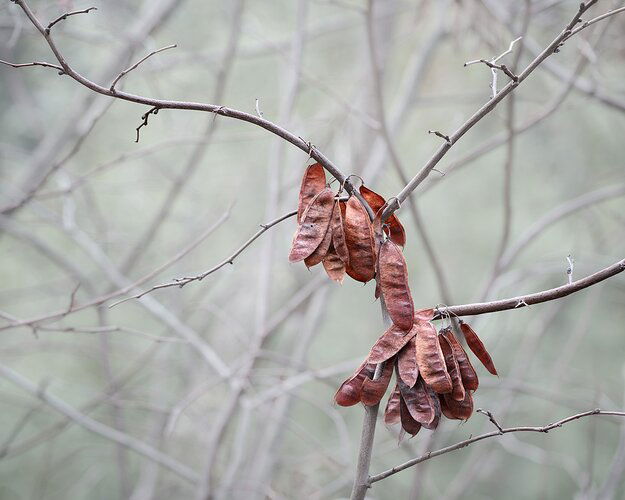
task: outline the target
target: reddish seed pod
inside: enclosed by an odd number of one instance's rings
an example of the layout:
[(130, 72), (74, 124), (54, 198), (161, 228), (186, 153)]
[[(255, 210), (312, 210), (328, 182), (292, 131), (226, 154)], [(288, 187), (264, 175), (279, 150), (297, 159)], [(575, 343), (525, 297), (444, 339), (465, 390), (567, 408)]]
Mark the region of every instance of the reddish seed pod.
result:
[(430, 321), (434, 318), (435, 310), (431, 308), (429, 309), (423, 309), (415, 311), (415, 321)]
[(497, 376), (498, 374), (493, 361), (483, 343), (473, 329), (466, 323), (460, 320), (460, 327), (468, 346), (474, 354), (477, 357), (490, 373)]
[[(405, 246), (406, 240), (406, 235), (403, 226), (395, 215), (391, 215), (386, 222), (385, 232), (389, 235), (390, 239), (396, 244), (402, 247)], [(370, 206), (375, 214), (377, 212), (386, 205), (385, 199), (381, 196), (363, 185), (359, 189), (360, 193)]]
[(448, 393), (452, 391), (452, 382), (449, 374), (447, 371), (442, 351), (437, 338), (438, 335), (436, 330), (430, 322), (417, 321), (415, 324), (417, 328), (416, 343), (417, 364), (421, 375), (426, 383), (437, 393)]
[(297, 222), (300, 223), (304, 212), (314, 197), (326, 187), (326, 178), (324, 168), (318, 163), (308, 166), (302, 179), (299, 196), (297, 219)]
[(349, 253), (345, 239), (344, 226), (344, 215), (346, 208), (345, 202), (339, 201), (334, 206), (331, 224), (332, 234), (332, 243), (337, 254), (346, 266), (349, 262)]
[(330, 188), (326, 188), (315, 196), (302, 216), (302, 220), (295, 234), (289, 256), (289, 262), (297, 262), (303, 260), (314, 252), (321, 243), (325, 236), (330, 220), (334, 203), (334, 196)]
[(429, 430), (434, 430), (438, 427), (442, 413), (440, 402), (438, 395), (430, 387), (426, 385), (425, 388), (429, 395), (430, 399), (434, 412), (434, 418), (430, 424), (422, 426)]
[(370, 364), (365, 361), (360, 366), (353, 375), (343, 382), (335, 394), (334, 399), (337, 404), (341, 406), (353, 406), (361, 401), (362, 386), (366, 378), (372, 378), (375, 370), (375, 365)]
[(412, 436), (416, 435), (420, 431), (421, 426), (411, 415), (405, 402), (402, 396), (400, 396), (400, 419), (403, 430)]
[(445, 416), (450, 419), (467, 420), (473, 414), (473, 399), (470, 392), (466, 390), (465, 398), (461, 401), (457, 401), (447, 394), (440, 395), (440, 399), (442, 411)]
[(305, 265), (309, 268), (321, 263), (328, 253), (330, 247), (332, 243), (332, 224), (328, 224), (328, 227), (326, 228), (326, 232), (321, 242), (317, 248), (313, 252), (313, 253), (304, 259)]
[(476, 391), (479, 385), (479, 380), (477, 374), (470, 361), (466, 352), (453, 333), (450, 329), (445, 329), (440, 332), (448, 341), (452, 348), (454, 356), (457, 360), (465, 392)]
[(416, 357), (416, 344), (414, 336), (398, 353), (397, 362), (397, 370), (399, 377), (407, 386), (412, 387), (414, 386), (417, 380), (419, 373)]
[(384, 421), (386, 425), (391, 425), (396, 424), (400, 422), (400, 390), (397, 384), (389, 397), (387, 403), (384, 414)]
[(368, 213), (357, 198), (352, 195), (346, 205), (346, 211), (344, 221), (344, 232), (349, 255), (349, 264), (346, 268), (346, 272), (354, 279), (365, 283), (371, 280), (375, 274), (375, 251), (373, 233)]
[(439, 335), (438, 338), (445, 361), (448, 372), (452, 381), (452, 398), (457, 401), (462, 401), (465, 397), (465, 392), (458, 363), (453, 353), (453, 350), (447, 338), (443, 335)]
[(388, 239), (381, 246), (379, 256), (379, 278), (381, 291), (390, 316), (394, 324), (404, 331), (410, 330), (414, 321), (414, 306), (409, 287), (408, 282), (407, 266), (402, 252), (398, 246)]
[(413, 388), (409, 387), (400, 380), (398, 384), (400, 388), (401, 395), (412, 418), (424, 426), (431, 424), (435, 417), (435, 408), (430, 395), (427, 391), (422, 378), (420, 376), (416, 384)]
[(377, 364), (390, 358), (399, 352), (417, 333), (415, 326), (407, 333), (398, 329), (395, 325), (386, 330), (376, 342), (372, 348), (367, 359), (369, 363)]
[(345, 266), (343, 262), (340, 258), (336, 253), (332, 245), (326, 256), (323, 261), (323, 265), (326, 272), (329, 278), (338, 283), (342, 284), (344, 279), (345, 273)]
[(385, 363), (380, 376), (376, 381), (369, 378), (366, 378), (363, 383), (361, 393), (361, 402), (367, 406), (373, 406), (379, 403), (387, 389), (392, 376), (393, 371), (394, 359), (390, 359)]

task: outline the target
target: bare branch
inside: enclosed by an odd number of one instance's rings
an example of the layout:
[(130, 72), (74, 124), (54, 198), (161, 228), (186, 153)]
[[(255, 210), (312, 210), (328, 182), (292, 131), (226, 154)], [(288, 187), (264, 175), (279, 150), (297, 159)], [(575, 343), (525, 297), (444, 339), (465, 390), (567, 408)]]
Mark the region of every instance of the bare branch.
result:
[(35, 66), (39, 66), (52, 68), (58, 70), (62, 75), (64, 71), (62, 67), (58, 65), (46, 62), (42, 62), (38, 61), (29, 63), (13, 63), (8, 61), (0, 60), (0, 64), (6, 65), (14, 68), (18, 68)]
[(50, 29), (56, 24), (68, 18), (68, 17), (80, 14), (84, 14), (88, 13), (93, 10), (99, 10), (93, 6), (86, 9), (73, 11), (64, 14), (60, 16), (53, 21), (48, 24), (46, 30), (49, 34)]
[(114, 80), (111, 85), (109, 90), (114, 93), (115, 91), (115, 86), (120, 79), (130, 72), (135, 69), (146, 60), (152, 56), (161, 52), (177, 47), (177, 44), (173, 44), (166, 46), (151, 52), (142, 58), (137, 62), (121, 72)]

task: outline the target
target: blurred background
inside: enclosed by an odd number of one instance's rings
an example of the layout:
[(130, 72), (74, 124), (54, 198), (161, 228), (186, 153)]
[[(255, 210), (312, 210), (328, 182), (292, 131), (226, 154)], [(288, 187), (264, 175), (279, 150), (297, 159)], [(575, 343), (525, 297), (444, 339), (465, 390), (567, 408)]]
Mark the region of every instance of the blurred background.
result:
[[(289, 264), (287, 257), (296, 222), (291, 217), (265, 232), (234, 260), (200, 281), (164, 289), (110, 307), (113, 303), (179, 277), (198, 275), (224, 262), (263, 225), (293, 210), (308, 155), (257, 126), (208, 113), (162, 110), (136, 135), (146, 107), (97, 95), (49, 67), (0, 68), (0, 497), (4, 499), (333, 498), (349, 497), (364, 414), (362, 407), (340, 408), (332, 403), (336, 388), (359, 364), (384, 328), (371, 283), (332, 284), (321, 269)], [(513, 39), (524, 36), (501, 61), (518, 73), (565, 27), (579, 7), (575, 0), (392, 0), (369, 3), (360, 0), (180, 1), (34, 1), (28, 3), (45, 25), (67, 11), (95, 6), (99, 9), (56, 23), (51, 32), (71, 66), (106, 87), (121, 71), (154, 50), (176, 43), (177, 47), (152, 56), (119, 82), (117, 87), (139, 95), (219, 104), (262, 115), (314, 144), (346, 173), (362, 175), (367, 185), (388, 198), (397, 194), (442, 142), (427, 130), (450, 134), (491, 97), (492, 71), (481, 63), (463, 67), (464, 62), (505, 53)], [(406, 227), (411, 290), (417, 307), (474, 302), (529, 293), (565, 284), (570, 255), (576, 280), (624, 258), (625, 15), (616, 15), (583, 31), (543, 64), (512, 95), (460, 140), (397, 214)], [(624, 409), (625, 278), (620, 275), (565, 299), (469, 320), (492, 353), (501, 377), (492, 377), (481, 367), (475, 406), (490, 410), (503, 426), (542, 425), (591, 408)], [(545, 434), (509, 434), (433, 459), (375, 484), (368, 494), (371, 499), (624, 498), (625, 422), (614, 417), (590, 417)], [(465, 423), (445, 421), (434, 434), (426, 430), (398, 444), (397, 431), (378, 424), (371, 469), (375, 474), (416, 456), (494, 429), (486, 417), (477, 413)], [(0, 7), (0, 59), (14, 62), (57, 61), (18, 5), (4, 1)], [(592, 17), (624, 3), (605, 0), (592, 9)], [(509, 80), (499, 73), (499, 89)]]

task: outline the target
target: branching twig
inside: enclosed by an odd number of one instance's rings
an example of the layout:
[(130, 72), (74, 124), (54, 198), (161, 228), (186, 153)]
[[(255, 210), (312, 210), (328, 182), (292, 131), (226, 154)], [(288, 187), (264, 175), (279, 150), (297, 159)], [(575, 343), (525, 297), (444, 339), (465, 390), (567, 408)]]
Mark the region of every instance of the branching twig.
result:
[(88, 13), (93, 10), (99, 10), (93, 6), (86, 9), (69, 12), (62, 15), (57, 18), (53, 21), (49, 23), (46, 29), (46, 32), (49, 33), (50, 29), (56, 24), (68, 18), (68, 17), (80, 14), (84, 14)]
[(148, 126), (148, 121), (151, 114), (155, 115), (158, 114), (160, 108), (156, 107), (153, 107), (148, 111), (141, 116), (141, 120), (142, 120), (141, 124), (137, 127), (136, 128), (136, 138), (135, 142), (138, 143), (140, 138), (140, 129)]
[(36, 66), (48, 67), (56, 69), (63, 75), (64, 71), (62, 67), (58, 65), (46, 62), (42, 62), (38, 61), (29, 63), (13, 63), (8, 61), (0, 60), (0, 64), (3, 64), (14, 68), (18, 68)]
[(115, 87), (118, 81), (131, 71), (135, 69), (146, 60), (152, 56), (159, 53), (169, 49), (176, 48), (178, 44), (172, 44), (167, 46), (166, 46), (151, 52), (142, 58), (134, 64), (121, 72), (114, 80), (110, 86), (109, 90), (114, 93), (116, 92)]

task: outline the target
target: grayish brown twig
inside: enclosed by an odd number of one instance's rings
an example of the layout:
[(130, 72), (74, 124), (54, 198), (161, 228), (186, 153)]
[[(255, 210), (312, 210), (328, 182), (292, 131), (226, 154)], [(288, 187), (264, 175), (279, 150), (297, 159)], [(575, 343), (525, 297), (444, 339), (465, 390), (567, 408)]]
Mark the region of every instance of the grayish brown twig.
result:
[(82, 10), (79, 10), (68, 12), (60, 16), (48, 24), (46, 29), (48, 33), (53, 26), (58, 23), (68, 18), (68, 17), (80, 14), (84, 14), (88, 13), (93, 10), (99, 10), (93, 6)]
[(116, 93), (115, 87), (119, 80), (129, 73), (135, 69), (146, 60), (154, 55), (170, 49), (176, 48), (178, 44), (172, 44), (153, 51), (148, 54), (132, 65), (126, 69), (120, 72), (117, 76), (113, 81), (109, 88), (110, 92)]

